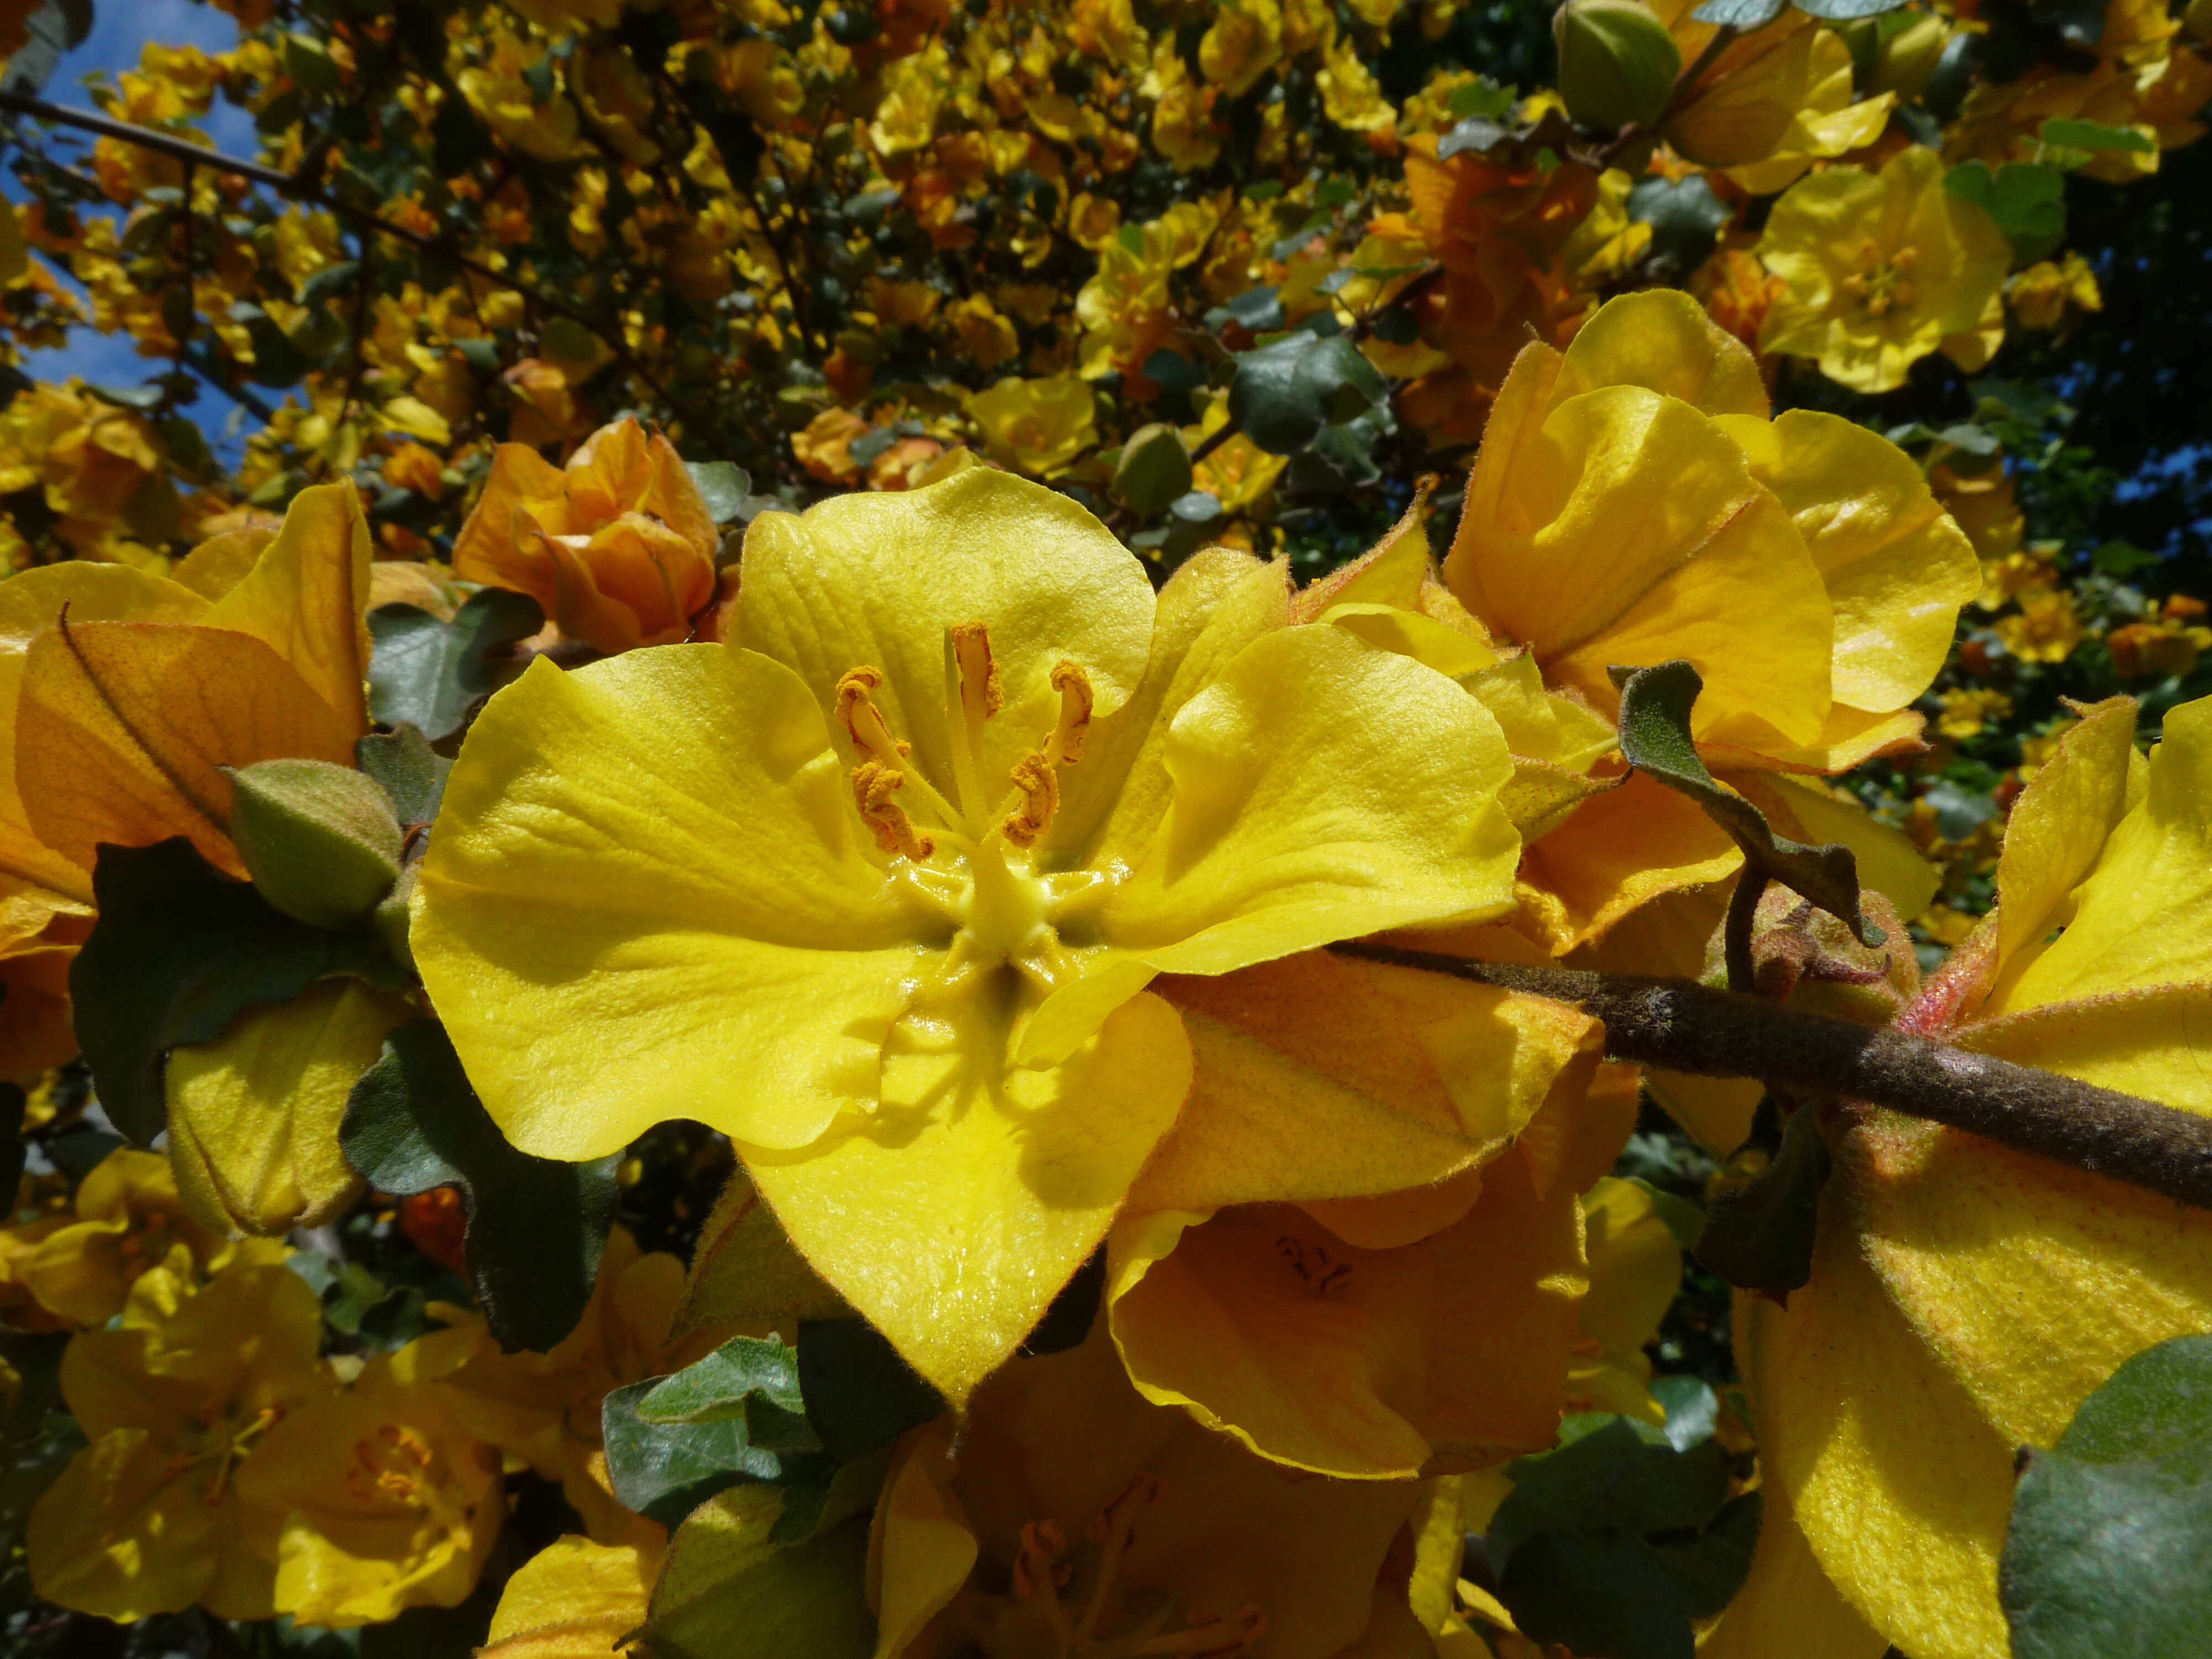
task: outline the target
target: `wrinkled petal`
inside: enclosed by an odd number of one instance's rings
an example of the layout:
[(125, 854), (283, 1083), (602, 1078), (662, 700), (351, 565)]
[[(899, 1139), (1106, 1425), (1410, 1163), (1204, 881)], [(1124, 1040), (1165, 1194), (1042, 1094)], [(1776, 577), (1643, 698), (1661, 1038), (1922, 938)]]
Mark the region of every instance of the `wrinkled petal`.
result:
[(412, 946), (425, 981), (489, 1111), (517, 1145), (538, 1155), (580, 1160), (615, 1151), (662, 1118), (690, 1115), (759, 1147), (805, 1146), (844, 1108), (873, 1102), (882, 1040), (905, 1006), (922, 951), (880, 865), (872, 860), (818, 708), (791, 671), (754, 653), (697, 644), (629, 653), (566, 675), (542, 659), (483, 710), (454, 769), (420, 880)]
[(1138, 1389), (1156, 1403), (1184, 1406), (1202, 1425), (1224, 1430), (1264, 1456), (1324, 1474), (1380, 1480), (1412, 1478), (1435, 1465), (1474, 1467), (1552, 1443), (1583, 1277), (1578, 1216), (1571, 1194), (1540, 1201), (1518, 1160), (1503, 1159), (1486, 1173), (1483, 1197), (1462, 1221), (1420, 1243), (1383, 1251), (1352, 1247), (1294, 1206), (1241, 1206), (1206, 1219), (1179, 1211), (1131, 1219), (1115, 1230), (1109, 1255), (1108, 1297), (1115, 1340)]
[(884, 1103), (868, 1121), (848, 1123), (801, 1155), (747, 1157), (752, 1176), (797, 1247), (921, 1374), (957, 1405), (1012, 1352), (1100, 1240), (1145, 1160), (1173, 1120), (1191, 1083), (1191, 1050), (1173, 1008), (1146, 994), (1116, 1009), (1091, 1041), (1057, 1067), (1000, 1067), (998, 1032), (965, 1029), (956, 1015), (943, 1052), (885, 1055)]
[(281, 757), (350, 764), (359, 726), (329, 705), (269, 645), (247, 635), (201, 626), (103, 621), (55, 629), (35, 640), (27, 654), (16, 720), (15, 780), (32, 830), (57, 853), (89, 871), (100, 842), (140, 847), (183, 834), (216, 866), (241, 877), (246, 872), (228, 832), (232, 789), (226, 769)]

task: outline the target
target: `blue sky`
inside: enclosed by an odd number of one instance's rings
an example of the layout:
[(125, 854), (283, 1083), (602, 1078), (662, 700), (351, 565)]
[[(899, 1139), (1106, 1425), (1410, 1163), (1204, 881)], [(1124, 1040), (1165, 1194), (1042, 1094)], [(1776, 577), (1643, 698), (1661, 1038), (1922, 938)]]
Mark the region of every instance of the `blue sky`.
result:
[[(70, 106), (94, 107), (83, 83), (87, 76), (136, 68), (144, 42), (191, 43), (211, 53), (231, 49), (237, 42), (235, 20), (198, 0), (94, 0), (94, 27), (86, 40), (64, 58), (43, 92), (49, 100)], [(76, 376), (98, 384), (136, 386), (161, 365), (140, 356), (127, 335), (103, 337), (86, 328), (73, 331), (70, 344), (57, 350), (26, 353), (23, 367), (36, 378), (57, 381)], [(250, 158), (256, 153), (256, 137), (250, 114), (219, 98), (201, 125), (223, 152)], [(219, 392), (205, 387), (191, 411), (228, 459), (238, 453), (237, 436), (224, 430), (234, 406)], [(0, 189), (12, 200), (21, 197), (12, 174), (0, 174)]]

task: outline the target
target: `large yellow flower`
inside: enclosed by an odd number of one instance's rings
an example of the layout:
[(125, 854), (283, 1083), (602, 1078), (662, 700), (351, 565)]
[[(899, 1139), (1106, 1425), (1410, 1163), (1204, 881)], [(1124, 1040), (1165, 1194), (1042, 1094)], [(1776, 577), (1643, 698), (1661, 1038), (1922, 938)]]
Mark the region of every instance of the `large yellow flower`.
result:
[[(1682, 293), (1659, 290), (1608, 301), (1563, 354), (1534, 344), (1522, 352), (1500, 393), (1469, 481), (1464, 512), (1443, 570), (1462, 625), (1454, 672), (1502, 709), (1501, 672), (1533, 665), (1547, 690), (1610, 723), (1619, 706), (1608, 669), (1686, 658), (1705, 677), (1692, 731), (1710, 766), (1738, 780), (1760, 771), (1836, 772), (1916, 738), (1923, 720), (1910, 707), (1943, 662), (1958, 609), (1979, 589), (1977, 562), (1908, 456), (1868, 430), (1829, 415), (1794, 410), (1772, 419), (1753, 356)], [(1738, 866), (1735, 848), (1687, 802), (1638, 777), (1588, 801), (1531, 845), (1522, 878), (1540, 893), (1544, 929), (1561, 950), (1594, 939), (1638, 905), (1677, 887), (1723, 880)], [(1517, 754), (1546, 757), (1533, 744), (1563, 740), (1509, 729)], [(1588, 772), (1587, 747), (1547, 757)]]
[(239, 1477), (259, 1458), (270, 1427), (329, 1393), (334, 1386), (319, 1357), (322, 1310), (303, 1279), (283, 1266), (241, 1264), (223, 1271), (159, 1324), (83, 1333), (72, 1340), (62, 1363), (63, 1395), (90, 1442), (41, 1498), (28, 1526), (31, 1575), (40, 1595), (61, 1605), (125, 1621), (200, 1604), (222, 1619), (267, 1619), (273, 1612), (273, 1564), (248, 1541)]
[(1443, 677), (1334, 629), (1286, 629), (1281, 574), (1250, 561), (1224, 592), (1215, 562), (1156, 599), (1138, 560), (1064, 496), (980, 467), (907, 495), (849, 496), (753, 523), (731, 644), (634, 653), (566, 675), (545, 663), (495, 696), (470, 733), (418, 888), (415, 955), (486, 1108), (518, 1146), (544, 1157), (603, 1156), (666, 1116), (692, 1116), (728, 1132), (799, 1249), (935, 1383), (958, 1398), (1009, 1353), (1091, 1249), (1189, 1086), (1190, 1047), (1172, 1007), (1142, 989), (1156, 973), (1218, 974), (1379, 928), (1504, 909), (1517, 840), (1494, 799), (1510, 764), (1494, 720)]
[(1911, 364), (1960, 337), (1957, 349), (1971, 354), (2011, 262), (2011, 246), (1986, 211), (1944, 189), (1942, 163), (1933, 152), (1916, 145), (1903, 149), (1874, 174), (1855, 167), (1835, 167), (1797, 182), (1776, 203), (1758, 248), (1760, 258), (1786, 285), (1761, 324), (1760, 347), (1765, 351), (1815, 357), (1823, 373), (1849, 387), (1873, 393), (1902, 386)]
[(1084, 450), (1096, 445), (1095, 394), (1088, 383), (1073, 374), (1036, 379), (1005, 378), (988, 390), (969, 395), (967, 406), (994, 459), (1034, 477), (1045, 477), (1066, 471)]
[[(1917, 1659), (1981, 1659), (2008, 1650), (1996, 1580), (2013, 1491), (2016, 1447), (2052, 1445), (2082, 1401), (2126, 1358), (2167, 1337), (2212, 1328), (2212, 1220), (2163, 1197), (1961, 1133), (1875, 1109), (1849, 1108), (1828, 1127), (1837, 1164), (1824, 1203), (1811, 1282), (1781, 1306), (1753, 1297), (1739, 1301), (1740, 1357), (1753, 1393), (1769, 1489), (1780, 1488), (1817, 1565), (1858, 1617)], [(1975, 1049), (2200, 1112), (2212, 1112), (2203, 1055), (2212, 1029), (2212, 701), (2173, 709), (2148, 764), (2133, 749), (2135, 705), (2115, 699), (2070, 729), (2015, 805), (2000, 862), (1998, 911), (1914, 1006), (1904, 1022)], [(1799, 1544), (1787, 1526), (1770, 1527), (1760, 1550), (1786, 1556)]]

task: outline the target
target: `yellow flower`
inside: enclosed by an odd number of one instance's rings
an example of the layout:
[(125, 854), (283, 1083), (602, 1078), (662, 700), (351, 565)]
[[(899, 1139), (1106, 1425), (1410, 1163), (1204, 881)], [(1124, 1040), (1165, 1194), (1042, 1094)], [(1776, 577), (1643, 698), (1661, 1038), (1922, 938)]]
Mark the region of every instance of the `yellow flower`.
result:
[(2070, 591), (2032, 585), (2018, 593), (2019, 611), (1999, 619), (1994, 629), (2009, 653), (2025, 661), (2053, 663), (2065, 660), (2086, 637)]
[(1656, 1339), (1663, 1318), (1672, 1304), (1682, 1275), (1682, 1251), (1658, 1214), (1650, 1188), (1609, 1176), (1595, 1182), (1582, 1201), (1587, 1242), (1589, 1290), (1577, 1310), (1580, 1336), (1561, 1408), (1566, 1413), (1612, 1412), (1663, 1425), (1665, 1412), (1648, 1389), (1652, 1368), (1645, 1347)]
[(149, 425), (143, 416), (99, 399), (74, 381), (66, 388), (40, 382), (17, 394), (0, 420), (0, 494), (40, 486), (45, 501), (62, 520), (57, 532), (65, 539), (89, 549), (103, 529), (118, 524), (143, 490), (157, 484), (164, 467)]
[(961, 356), (987, 374), (1014, 356), (1020, 347), (1012, 323), (996, 310), (988, 295), (975, 294), (955, 302), (947, 311)]
[[(1781, 1490), (1821, 1571), (1868, 1626), (1917, 1659), (1974, 1659), (2008, 1650), (1996, 1589), (2020, 1445), (2051, 1446), (2081, 1402), (2124, 1358), (2166, 1338), (2212, 1328), (2212, 1226), (2201, 1213), (2130, 1186), (1919, 1120), (1854, 1107), (1825, 1126), (1836, 1163), (1823, 1201), (1811, 1281), (1781, 1305), (1742, 1297), (1736, 1314), (1769, 1491)], [(2212, 795), (2212, 702), (2173, 708), (2148, 763), (2135, 750), (2136, 705), (2118, 698), (2086, 711), (2014, 804), (1999, 866), (1997, 910), (1925, 997), (1917, 1023), (1970, 1048), (2197, 1111), (2212, 1112), (2199, 1036), (2212, 1010), (2212, 846), (2204, 804)], [(1791, 1651), (1786, 1625), (1761, 1633)]]
[[(1739, 35), (1704, 68), (1692, 88), (1675, 102), (1662, 131), (1674, 151), (1692, 161), (1728, 170), (1729, 178), (1750, 195), (1767, 194), (1784, 189), (1803, 175), (1814, 160), (1830, 159), (1875, 143), (1887, 126), (1894, 96), (1887, 93), (1854, 102), (1852, 59), (1841, 36), (1804, 14), (1787, 10), (1773, 22)], [(1668, 27), (1686, 65), (1701, 64), (1717, 27), (1694, 18), (1695, 0), (1654, 0), (1654, 9)]]
[(956, 1436), (950, 1419), (914, 1431), (899, 1446), (878, 1506), (868, 1577), (882, 1659), (965, 1650), (998, 1659), (1054, 1652), (1263, 1653), (1273, 1659), (1323, 1659), (1358, 1650), (1371, 1626), (1379, 1638), (1411, 1620), (1390, 1607), (1384, 1559), (1428, 1489), (1412, 1482), (1296, 1480), (1176, 1413), (1147, 1404), (1130, 1388), (1102, 1335), (1048, 1358), (1018, 1361), (980, 1393)]
[(850, 454), (850, 443), (870, 430), (867, 421), (847, 410), (834, 407), (823, 410), (791, 438), (794, 454), (809, 473), (826, 483), (851, 483), (858, 478), (861, 468)]
[(527, 72), (544, 59), (542, 43), (530, 42), (501, 27), (490, 34), (491, 52), (484, 63), (461, 68), (453, 81), (473, 112), (499, 135), (527, 155), (542, 161), (558, 162), (570, 159), (588, 149), (581, 137), (577, 107), (565, 94), (555, 92), (541, 104), (532, 87)]
[(2011, 699), (2001, 691), (1987, 688), (1964, 688), (1943, 693), (1937, 728), (1943, 736), (1960, 741), (1978, 735), (1990, 723), (2008, 718), (2012, 711)]
[(878, 151), (889, 156), (925, 147), (933, 138), (937, 116), (949, 89), (949, 59), (942, 40), (933, 40), (925, 50), (900, 58), (884, 71), (883, 91), (867, 131)]
[(2102, 310), (2101, 294), (2093, 271), (2078, 253), (2067, 252), (2063, 262), (2040, 261), (2008, 279), (2004, 295), (2021, 327), (2040, 330), (2054, 329), (2063, 320), (2069, 306), (2085, 313)]
[(1182, 202), (1139, 229), (1136, 248), (1130, 246), (1128, 227), (1101, 249), (1097, 270), (1078, 294), (1076, 313), (1085, 330), (1082, 350), (1082, 374), (1094, 380), (1112, 370), (1139, 371), (1170, 332), (1177, 314), (1169, 289), (1173, 272), (1197, 261), (1218, 224), (1218, 211), (1202, 203)]
[[(1733, 775), (1765, 769), (1837, 771), (1916, 737), (1922, 718), (1910, 708), (1946, 658), (1957, 612), (1979, 586), (1971, 545), (1942, 513), (1912, 459), (1870, 432), (1832, 416), (1793, 410), (1773, 420), (1753, 358), (1684, 294), (1662, 290), (1620, 298), (1603, 306), (1563, 355), (1534, 344), (1523, 351), (1498, 396), (1443, 574), (1481, 641), (1457, 673), (1528, 654), (1547, 688), (1610, 720), (1619, 705), (1608, 668), (1687, 658), (1705, 677), (1692, 730), (1709, 763)], [(1562, 950), (1595, 938), (1630, 909), (1667, 890), (1720, 880), (1737, 866), (1734, 847), (1688, 803), (1638, 777), (1592, 799), (1530, 847), (1523, 881), (1552, 894), (1550, 930)]]
[(558, 1482), (594, 1539), (613, 1542), (640, 1523), (612, 1498), (602, 1448), (600, 1407), (606, 1395), (617, 1387), (682, 1369), (714, 1346), (718, 1333), (706, 1331), (672, 1343), (669, 1331), (686, 1282), (682, 1260), (666, 1252), (641, 1253), (626, 1229), (611, 1231), (589, 1302), (574, 1330), (548, 1352), (503, 1352), (485, 1342), (446, 1378), (442, 1386), (455, 1421), (468, 1433), (528, 1461), (538, 1474)]
[(274, 1565), (274, 1607), (304, 1625), (343, 1628), (390, 1620), (410, 1606), (457, 1606), (471, 1592), (505, 1516), (505, 1498), (498, 1454), (455, 1425), (438, 1382), (477, 1346), (481, 1333), (471, 1327), (435, 1332), (369, 1361), (348, 1388), (307, 1399), (274, 1425), (238, 1477), (250, 1544)]
[(1219, 88), (1194, 82), (1172, 41), (1167, 39), (1156, 45), (1152, 68), (1143, 83), (1146, 94), (1155, 104), (1151, 131), (1153, 144), (1180, 173), (1210, 166), (1219, 155), (1221, 133), (1212, 124), (1212, 110)]
[(1285, 629), (1265, 617), (1230, 639), (1206, 634), (1208, 592), (1155, 597), (1139, 561), (1066, 497), (973, 465), (921, 490), (837, 497), (800, 515), (764, 514), (750, 528), (730, 645), (634, 654), (564, 675), (545, 664), (497, 695), (471, 731), (418, 887), (416, 957), (486, 1107), (515, 1144), (544, 1157), (598, 1157), (677, 1110), (727, 1132), (800, 1250), (947, 1395), (960, 1398), (1011, 1352), (1092, 1247), (1188, 1087), (1189, 1045), (1173, 1009), (1142, 988), (1158, 972), (1217, 974), (1382, 927), (1504, 908), (1516, 840), (1492, 799), (1509, 764), (1493, 720), (1444, 678), (1331, 629)]
[(322, 1310), (304, 1280), (281, 1265), (238, 1265), (224, 1270), (158, 1323), (85, 1333), (73, 1338), (62, 1362), (63, 1395), (89, 1442), (40, 1498), (27, 1527), (31, 1577), (39, 1594), (55, 1603), (124, 1621), (200, 1604), (221, 1619), (263, 1620), (274, 1613), (272, 1565), (246, 1538), (252, 1502), (241, 1480), (263, 1458), (272, 1426), (322, 1401), (333, 1387), (319, 1356)]
[(15, 1275), (49, 1311), (79, 1326), (99, 1327), (123, 1309), (132, 1284), (144, 1273), (166, 1262), (174, 1249), (185, 1249), (191, 1266), (205, 1269), (223, 1249), (222, 1236), (195, 1223), (179, 1197), (168, 1159), (158, 1154), (120, 1147), (88, 1173), (76, 1194), (76, 1221), (51, 1233), (15, 1263)]
[(1360, 58), (1352, 41), (1346, 39), (1331, 50), (1315, 79), (1322, 93), (1324, 112), (1331, 122), (1350, 131), (1373, 134), (1395, 131), (1398, 112), (1381, 92), (1375, 77)]
[(1947, 338), (1978, 329), (2011, 262), (2010, 246), (1988, 213), (1944, 190), (1942, 164), (1932, 152), (1915, 144), (1898, 153), (1875, 174), (1854, 167), (1837, 167), (1800, 180), (1776, 203), (1758, 249), (1760, 258), (1787, 286), (1768, 311), (1759, 337), (1762, 350), (1816, 357), (1824, 374), (1856, 391), (1882, 392), (1903, 384), (1911, 364), (1944, 345)]
[(247, 1009), (216, 1041), (173, 1049), (165, 1073), (171, 1156), (183, 1200), (200, 1224), (219, 1233), (233, 1227), (252, 1234), (277, 1236), (331, 1219), (360, 1194), (362, 1184), (338, 1147), (338, 1130), (353, 1084), (379, 1056), (385, 1035), (415, 1014), (409, 1004), (349, 978), (320, 980), (292, 1002)]
[(487, 1633), (487, 1644), (475, 1650), (483, 1659), (602, 1659), (647, 1622), (649, 1595), (659, 1565), (659, 1551), (635, 1545), (602, 1545), (577, 1534), (567, 1534), (544, 1548), (514, 1572), (504, 1587)]
[(1278, 0), (1224, 0), (1212, 9), (1211, 24), (1200, 43), (1200, 67), (1206, 78), (1232, 98), (1240, 97), (1281, 58), (1283, 20)]
[(454, 544), (454, 575), (530, 593), (563, 634), (605, 653), (684, 639), (714, 594), (719, 532), (690, 474), (667, 440), (628, 418), (599, 429), (557, 470), (524, 443), (501, 444), (483, 493)]
[(2153, 620), (2114, 628), (2106, 638), (2117, 672), (2125, 678), (2153, 674), (2185, 678), (2193, 671), (2203, 652), (2212, 647), (2212, 630), (2201, 623), (2208, 609), (2204, 602), (2183, 594), (2172, 595)]
[(1038, 478), (1065, 471), (1084, 451), (1096, 446), (1095, 395), (1087, 381), (1071, 373), (1038, 380), (1002, 379), (988, 390), (969, 395), (968, 408), (994, 459)]
[[(1214, 495), (1226, 514), (1234, 515), (1250, 508), (1267, 495), (1288, 465), (1288, 457), (1273, 455), (1261, 449), (1240, 431), (1230, 436), (1193, 468), (1193, 488)], [(1211, 436), (1231, 423), (1225, 395), (1207, 400), (1199, 426), (1182, 429), (1186, 443), (1194, 453)]]

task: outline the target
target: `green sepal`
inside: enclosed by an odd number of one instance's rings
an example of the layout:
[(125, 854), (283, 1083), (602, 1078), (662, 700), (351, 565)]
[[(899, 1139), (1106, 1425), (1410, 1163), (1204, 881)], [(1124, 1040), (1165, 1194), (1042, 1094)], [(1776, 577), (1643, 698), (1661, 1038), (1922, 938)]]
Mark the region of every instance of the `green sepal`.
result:
[(1767, 1168), (1741, 1186), (1715, 1195), (1692, 1254), (1700, 1265), (1729, 1284), (1743, 1289), (1782, 1294), (1803, 1286), (1810, 1279), (1820, 1195), (1831, 1170), (1831, 1155), (1818, 1127), (1815, 1107), (1806, 1106), (1791, 1112), (1782, 1131), (1780, 1143)]
[(354, 1085), (341, 1126), (339, 1143), (349, 1164), (375, 1190), (405, 1197), (449, 1184), (459, 1188), (466, 1216), (463, 1252), (492, 1333), (505, 1350), (548, 1351), (574, 1328), (590, 1297), (616, 1207), (615, 1156), (575, 1164), (529, 1156), (508, 1142), (477, 1099), (442, 1026), (432, 1019), (401, 1024), (386, 1037), (381, 1054)]
[(271, 759), (231, 771), (234, 796), (229, 830), (258, 892), (280, 911), (317, 927), (339, 928), (365, 917), (388, 893), (399, 873), (402, 831), (384, 790), (362, 771), (313, 759)]

